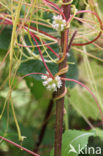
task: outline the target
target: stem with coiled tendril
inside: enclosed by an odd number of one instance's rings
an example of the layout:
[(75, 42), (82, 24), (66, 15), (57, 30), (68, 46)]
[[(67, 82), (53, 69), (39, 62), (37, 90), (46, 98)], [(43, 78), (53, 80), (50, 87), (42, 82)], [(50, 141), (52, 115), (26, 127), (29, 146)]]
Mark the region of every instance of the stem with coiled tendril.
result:
[[(61, 156), (61, 152), (62, 140), (62, 133), (63, 123), (63, 119), (64, 103), (64, 96), (66, 92), (65, 86), (65, 82), (66, 81), (62, 80), (62, 86), (59, 90), (58, 88), (56, 99), (56, 123), (55, 138), (54, 155), (55, 156)], [(68, 48), (68, 42), (69, 30), (68, 28), (64, 30), (61, 34), (61, 41), (62, 55), (65, 54), (65, 56), (60, 56), (59, 65), (59, 72), (57, 73), (62, 73), (59, 75), (65, 78), (65, 74), (67, 71), (67, 70), (63, 70), (66, 72), (63, 73), (61, 72), (62, 70), (67, 68), (68, 69), (67, 66), (67, 57), (66, 53), (67, 54), (69, 49)], [(70, 11), (71, 5), (68, 3), (67, 5), (63, 4), (62, 7), (64, 15), (65, 15), (66, 20), (67, 22), (70, 17)], [(63, 0), (63, 3), (66, 3), (72, 1), (70, 0)], [(64, 57), (64, 59), (61, 58)]]

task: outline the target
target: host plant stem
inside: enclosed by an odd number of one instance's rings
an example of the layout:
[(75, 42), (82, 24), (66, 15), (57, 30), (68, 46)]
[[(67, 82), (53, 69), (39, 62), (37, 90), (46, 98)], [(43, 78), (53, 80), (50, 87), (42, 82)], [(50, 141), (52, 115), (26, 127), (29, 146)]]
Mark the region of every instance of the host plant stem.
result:
[[(61, 156), (62, 142), (62, 137), (63, 123), (64, 107), (64, 97), (61, 98), (57, 100), (56, 101), (56, 123), (55, 138), (54, 152), (54, 156)], [(66, 54), (68, 51), (68, 39), (67, 40), (67, 41), (65, 39), (66, 36), (65, 35), (69, 36), (69, 30), (68, 28), (64, 30), (61, 34), (61, 46), (62, 52), (63, 54), (63, 49), (66, 48)], [(63, 12), (66, 18), (67, 21), (70, 17), (70, 11), (71, 5), (69, 4), (67, 5), (62, 5)], [(58, 88), (57, 95), (58, 98), (61, 94), (63, 94), (65, 90), (65, 81), (62, 81), (62, 86), (59, 90)], [(59, 71), (67, 66), (67, 54), (64, 59), (59, 65)], [(63, 3), (66, 3), (72, 1), (70, 0), (63, 0)], [(65, 78), (65, 74), (63, 74), (60, 76)], [(65, 42), (66, 42), (67, 42), (66, 44)], [(62, 57), (61, 55), (60, 57)], [(64, 47), (65, 46), (67, 47)]]

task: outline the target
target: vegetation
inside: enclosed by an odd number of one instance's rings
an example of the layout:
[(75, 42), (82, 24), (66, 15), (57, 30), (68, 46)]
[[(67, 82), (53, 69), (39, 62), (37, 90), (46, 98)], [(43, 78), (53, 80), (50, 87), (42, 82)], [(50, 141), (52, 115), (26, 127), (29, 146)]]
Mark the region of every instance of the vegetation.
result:
[(103, 74), (102, 70), (103, 60), (103, 38), (102, 34), (103, 30), (102, 15), (103, 10), (102, 6), (103, 2), (95, 0), (53, 0), (1, 0), (0, 3), (0, 140), (0, 156), (7, 156), (12, 155), (19, 156), (29, 155), (42, 156), (83, 156), (81, 155), (91, 156), (102, 155), (103, 137), (102, 125), (103, 121), (103, 89), (102, 85), (103, 81)]

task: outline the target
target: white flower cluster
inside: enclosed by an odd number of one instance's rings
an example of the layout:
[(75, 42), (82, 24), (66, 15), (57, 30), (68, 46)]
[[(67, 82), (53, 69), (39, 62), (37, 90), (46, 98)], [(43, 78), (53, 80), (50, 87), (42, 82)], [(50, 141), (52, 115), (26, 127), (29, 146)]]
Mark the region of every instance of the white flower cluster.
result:
[(44, 75), (41, 76), (41, 77), (44, 81), (43, 80), (43, 85), (50, 91), (57, 91), (57, 88), (60, 88), (62, 86), (62, 82), (59, 76), (56, 76), (55, 79), (53, 79), (50, 77), (48, 77)]
[(52, 27), (58, 31), (63, 31), (66, 25), (66, 23), (65, 19), (63, 19), (61, 15), (57, 15), (59, 16), (53, 16), (53, 20)]

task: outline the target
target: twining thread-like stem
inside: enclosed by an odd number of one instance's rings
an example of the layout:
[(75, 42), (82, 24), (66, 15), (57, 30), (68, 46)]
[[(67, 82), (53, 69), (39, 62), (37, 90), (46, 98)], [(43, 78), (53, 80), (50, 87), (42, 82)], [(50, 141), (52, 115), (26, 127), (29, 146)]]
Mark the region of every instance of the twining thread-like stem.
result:
[(18, 144), (17, 144), (14, 142), (5, 138), (1, 136), (0, 135), (0, 139), (1, 139), (19, 148), (20, 149), (25, 151), (32, 155), (36, 156), (40, 156), (40, 155), (33, 152), (23, 147)]
[[(61, 156), (62, 139), (62, 135), (63, 123), (64, 102), (64, 97), (63, 97), (59, 99), (57, 98), (56, 103), (56, 123), (55, 138), (54, 154), (54, 156)], [(62, 54), (65, 53), (63, 50), (66, 50), (66, 54), (68, 51), (68, 37), (66, 36), (69, 36), (69, 30), (68, 28), (64, 30), (65, 31), (61, 33), (61, 42)], [(66, 20), (67, 22), (70, 17), (70, 7), (71, 5), (69, 4), (67, 5), (62, 5), (63, 12), (65, 16)], [(59, 71), (60, 71), (67, 66), (67, 55), (65, 55), (65, 57), (62, 61), (62, 62), (60, 61), (59, 66)], [(57, 95), (57, 97), (58, 97), (62, 95), (65, 91), (65, 81), (62, 81), (62, 86), (59, 90), (58, 88)], [(70, 1), (71, 0), (63, 0), (63, 3), (66, 3)], [(65, 78), (65, 73), (63, 74), (59, 76), (61, 76)], [(60, 59), (61, 61), (61, 58), (64, 56), (60, 56)]]
[(13, 55), (14, 47), (15, 40), (16, 34), (16, 29), (18, 24), (20, 13), (21, 8), (22, 4), (22, 0), (20, 0), (16, 11), (16, 16), (14, 21), (13, 22), (13, 28), (11, 40), (10, 49), (10, 61), (12, 62)]
[[(22, 5), (22, 1), (24, 0), (19, 0), (18, 5), (16, 10), (16, 14), (15, 18), (13, 22), (13, 27), (11, 39), (10, 50), (10, 58), (9, 73), (9, 80), (10, 94), (10, 98), (11, 96), (12, 88), (11, 75), (12, 67), (13, 55), (14, 51), (14, 47), (16, 36), (16, 30), (19, 20), (20, 13)], [(19, 139), (21, 142), (22, 138), (21, 133), (18, 122), (16, 118), (16, 117), (13, 104), (11, 104), (12, 109), (14, 117), (14, 118), (18, 132)]]
[(23, 141), (21, 134), (21, 131), (16, 117), (15, 111), (12, 100), (11, 101), (11, 107), (14, 119), (16, 126), (18, 134), (19, 141), (23, 142), (21, 141)]

